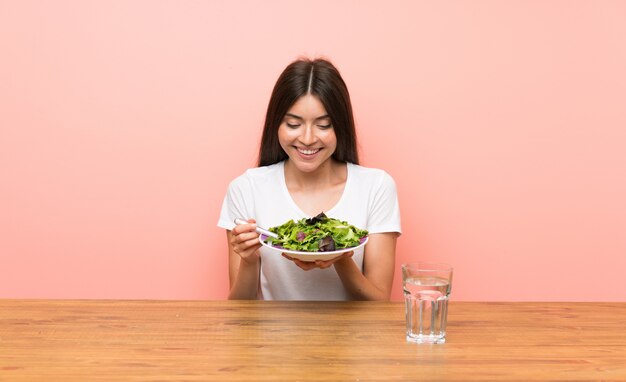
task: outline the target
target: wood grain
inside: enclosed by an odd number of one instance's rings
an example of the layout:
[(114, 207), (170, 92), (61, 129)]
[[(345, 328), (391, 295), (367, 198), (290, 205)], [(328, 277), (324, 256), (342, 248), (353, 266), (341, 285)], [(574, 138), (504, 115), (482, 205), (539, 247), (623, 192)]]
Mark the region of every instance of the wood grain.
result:
[(608, 381), (626, 380), (626, 303), (489, 303), (451, 302), (448, 323), (448, 343), (441, 345), (416, 345), (405, 342), (403, 302), (293, 302), (223, 301), (4, 300), (0, 300), (0, 381), (81, 381), (96, 380), (153, 381), (278, 381), (282, 380), (305, 381), (451, 380), (462, 381), (486, 380), (561, 381), (603, 380)]

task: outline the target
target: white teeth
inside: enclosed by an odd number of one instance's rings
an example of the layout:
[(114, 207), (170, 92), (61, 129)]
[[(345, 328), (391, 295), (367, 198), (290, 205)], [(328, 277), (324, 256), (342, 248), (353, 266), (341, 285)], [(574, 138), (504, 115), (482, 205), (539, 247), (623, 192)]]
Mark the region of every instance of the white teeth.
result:
[(298, 148), (298, 151), (306, 155), (311, 155), (316, 153), (321, 149), (317, 149), (307, 150)]

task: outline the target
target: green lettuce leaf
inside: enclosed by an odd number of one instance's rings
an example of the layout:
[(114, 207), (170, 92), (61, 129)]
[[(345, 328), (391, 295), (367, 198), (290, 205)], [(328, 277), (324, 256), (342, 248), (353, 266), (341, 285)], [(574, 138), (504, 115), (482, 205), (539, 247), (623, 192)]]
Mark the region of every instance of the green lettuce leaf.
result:
[[(359, 246), (361, 238), (368, 235), (368, 230), (360, 229), (344, 221), (327, 217), (323, 212), (318, 215), (310, 219), (304, 218), (296, 222), (290, 220), (280, 226), (272, 227), (269, 230), (279, 235), (280, 239), (269, 238), (265, 241), (269, 244), (291, 250), (314, 252), (321, 251), (329, 251)], [(322, 242), (325, 237), (332, 237), (332, 242), (328, 239)]]

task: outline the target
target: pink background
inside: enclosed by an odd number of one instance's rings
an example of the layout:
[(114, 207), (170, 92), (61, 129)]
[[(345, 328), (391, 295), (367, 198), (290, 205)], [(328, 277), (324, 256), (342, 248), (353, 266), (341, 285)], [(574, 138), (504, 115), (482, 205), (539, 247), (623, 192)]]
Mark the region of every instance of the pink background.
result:
[[(329, 57), (340, 68), (352, 92), (363, 165), (385, 169), (397, 180), (405, 234), (399, 238), (397, 264), (412, 260), (444, 261), (455, 266), (453, 297), (458, 300), (626, 300), (626, 1), (312, 1), (0, 1), (0, 298), (96, 298), (223, 299), (227, 289), (226, 233), (215, 226), (227, 183), (255, 162), (265, 108), (274, 82), (285, 65), (300, 55)], [(397, 271), (393, 299), (401, 298), (400, 279)]]

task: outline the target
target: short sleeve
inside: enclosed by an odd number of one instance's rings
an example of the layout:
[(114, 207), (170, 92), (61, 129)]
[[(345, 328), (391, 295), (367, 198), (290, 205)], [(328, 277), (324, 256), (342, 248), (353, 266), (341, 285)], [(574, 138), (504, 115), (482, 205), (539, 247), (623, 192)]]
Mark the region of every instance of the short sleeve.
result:
[(234, 220), (237, 218), (241, 218), (246, 219), (254, 214), (252, 212), (252, 195), (250, 182), (244, 174), (234, 180), (230, 183), (223, 201), (220, 216), (218, 222), (218, 226), (225, 229), (230, 230), (235, 226)]
[(373, 233), (393, 232), (402, 233), (401, 228), (400, 211), (396, 185), (392, 177), (387, 173), (383, 171), (379, 177), (377, 187), (374, 188), (372, 197), (370, 201), (370, 212), (368, 218), (368, 232)]

